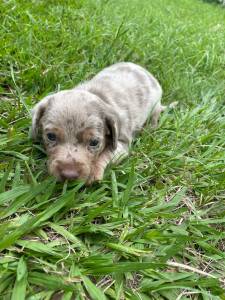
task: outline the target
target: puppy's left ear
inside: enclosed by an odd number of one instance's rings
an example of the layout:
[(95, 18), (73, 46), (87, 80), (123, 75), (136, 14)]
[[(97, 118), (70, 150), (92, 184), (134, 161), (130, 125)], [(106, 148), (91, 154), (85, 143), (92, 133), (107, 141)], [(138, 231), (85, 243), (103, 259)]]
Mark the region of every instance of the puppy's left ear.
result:
[(52, 97), (48, 96), (44, 98), (39, 102), (35, 105), (32, 111), (32, 127), (31, 136), (33, 140), (37, 139), (39, 131), (41, 118), (42, 118), (45, 112), (51, 98)]
[(117, 146), (118, 138), (118, 120), (114, 114), (106, 114), (105, 118), (106, 126), (106, 134), (108, 137), (108, 139), (110, 142), (112, 150), (116, 150)]

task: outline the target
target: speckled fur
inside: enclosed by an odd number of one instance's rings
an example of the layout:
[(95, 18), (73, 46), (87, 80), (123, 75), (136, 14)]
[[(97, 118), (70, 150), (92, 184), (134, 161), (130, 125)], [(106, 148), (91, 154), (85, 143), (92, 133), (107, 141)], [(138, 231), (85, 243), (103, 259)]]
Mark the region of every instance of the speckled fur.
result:
[[(153, 128), (157, 126), (159, 115), (166, 108), (161, 105), (162, 90), (157, 80), (145, 69), (135, 64), (122, 62), (111, 66), (104, 69), (100, 72), (91, 80), (83, 83), (72, 89), (59, 92), (46, 97), (37, 104), (33, 110), (32, 130), (34, 139), (41, 130), (43, 140), (49, 157), (49, 172), (54, 175), (60, 180), (64, 180), (62, 174), (67, 168), (71, 172), (75, 172), (74, 178), (84, 179), (88, 183), (102, 179), (105, 168), (111, 160), (118, 160), (128, 154), (129, 146), (136, 132), (142, 128), (150, 114)], [(98, 149), (91, 149), (88, 145), (90, 137), (96, 138), (100, 141)], [(56, 134), (57, 138), (57, 142), (48, 141), (46, 135), (49, 131)]]

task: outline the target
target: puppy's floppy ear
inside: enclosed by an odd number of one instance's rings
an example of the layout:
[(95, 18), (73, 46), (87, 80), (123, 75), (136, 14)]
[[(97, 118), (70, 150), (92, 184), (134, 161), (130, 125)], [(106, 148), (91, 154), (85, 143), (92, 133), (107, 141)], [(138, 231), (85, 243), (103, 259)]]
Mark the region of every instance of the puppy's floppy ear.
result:
[(33, 140), (37, 139), (39, 131), (41, 118), (42, 118), (48, 105), (51, 98), (52, 97), (48, 96), (44, 98), (39, 102), (35, 105), (32, 111), (32, 129), (31, 136)]
[(117, 146), (118, 138), (118, 127), (116, 115), (111, 113), (105, 115), (106, 133), (107, 137), (108, 135), (108, 139), (110, 142), (112, 150), (116, 150)]

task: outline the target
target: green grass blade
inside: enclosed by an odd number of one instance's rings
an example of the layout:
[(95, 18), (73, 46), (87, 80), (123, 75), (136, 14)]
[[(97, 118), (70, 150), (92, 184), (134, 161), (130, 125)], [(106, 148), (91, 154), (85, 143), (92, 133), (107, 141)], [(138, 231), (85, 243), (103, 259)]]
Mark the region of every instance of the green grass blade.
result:
[(27, 278), (28, 273), (27, 270), (26, 262), (25, 262), (23, 257), (21, 257), (18, 264), (17, 269), (17, 275), (13, 290), (12, 297), (11, 299), (14, 300), (25, 300), (26, 296)]
[(11, 233), (1, 239), (0, 244), (0, 250), (2, 250), (8, 247), (14, 243), (15, 243), (17, 239), (18, 239), (25, 234), (31, 231), (39, 226), (44, 222), (51, 218), (54, 214), (67, 205), (69, 202), (74, 200), (74, 196), (75, 192), (84, 184), (80, 184), (73, 190), (64, 195), (57, 200), (53, 203), (44, 211), (40, 213), (36, 216), (28, 219), (28, 221), (27, 221), (18, 228)]
[(87, 276), (83, 276), (80, 278), (82, 278), (84, 285), (87, 291), (91, 298), (91, 299), (96, 300), (105, 300), (107, 299), (103, 292), (102, 292), (100, 288), (99, 288), (91, 282), (91, 281)]
[(0, 205), (1, 205), (13, 200), (26, 193), (30, 190), (30, 186), (26, 185), (28, 186), (20, 186), (16, 187), (11, 190), (4, 192), (0, 194)]

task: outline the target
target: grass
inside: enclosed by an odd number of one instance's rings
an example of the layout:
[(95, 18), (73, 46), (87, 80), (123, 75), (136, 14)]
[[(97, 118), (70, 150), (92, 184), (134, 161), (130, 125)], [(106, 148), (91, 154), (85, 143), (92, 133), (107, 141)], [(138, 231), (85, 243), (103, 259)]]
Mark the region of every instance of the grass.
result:
[[(0, 114), (0, 300), (91, 299), (95, 300), (108, 299), (156, 300), (225, 299), (225, 166), (225, 124), (224, 93), (225, 82), (224, 65), (225, 10), (220, 6), (197, 0), (141, 0), (115, 0), (39, 1), (1, 1), (1, 36), (0, 63), (1, 67), (0, 90), (1, 94)], [(164, 91), (163, 104), (179, 100), (179, 106), (173, 111), (167, 111), (162, 115), (159, 128), (154, 132), (148, 125), (133, 144), (130, 157), (119, 166), (107, 169), (104, 182), (86, 188), (80, 183), (58, 184), (46, 174), (46, 158), (43, 150), (39, 144), (33, 144), (29, 137), (30, 110), (37, 101), (50, 92), (72, 87), (80, 81), (87, 79), (104, 67), (118, 61), (132, 61), (148, 68), (161, 82)]]

